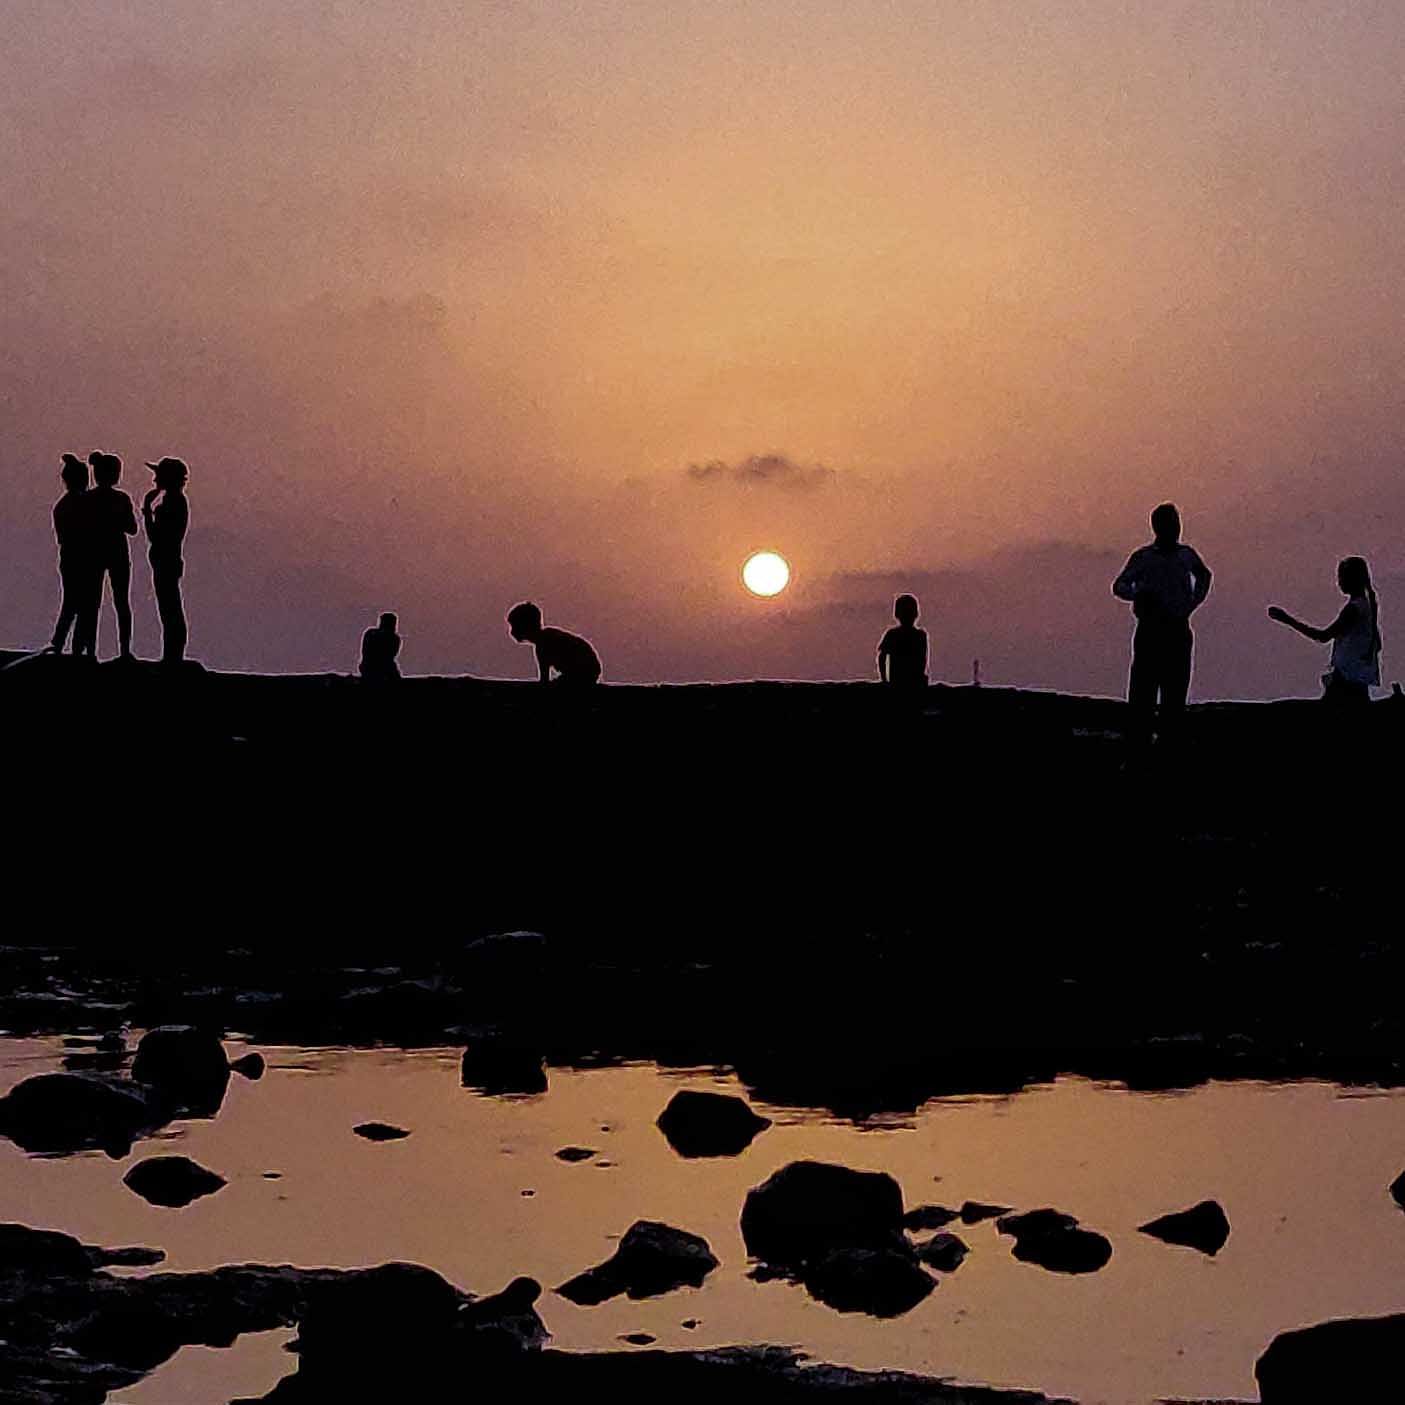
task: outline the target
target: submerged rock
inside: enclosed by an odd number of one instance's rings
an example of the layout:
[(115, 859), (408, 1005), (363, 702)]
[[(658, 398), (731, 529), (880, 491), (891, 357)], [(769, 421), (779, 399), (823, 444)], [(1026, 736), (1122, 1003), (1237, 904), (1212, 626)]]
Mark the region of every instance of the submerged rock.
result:
[(138, 1136), (162, 1124), (166, 1119), (152, 1104), (145, 1090), (125, 1080), (90, 1073), (44, 1073), (24, 1080), (0, 1100), (0, 1132), (26, 1151), (38, 1153), (61, 1154), (99, 1147), (115, 1157), (125, 1156)]
[(851, 1247), (898, 1247), (902, 1241), (903, 1203), (899, 1184), (886, 1173), (857, 1171), (841, 1166), (810, 1161), (791, 1163), (748, 1192), (741, 1215), (741, 1229), (749, 1254), (770, 1264), (797, 1267), (816, 1260), (833, 1249)]
[(1381, 1402), (1405, 1398), (1405, 1314), (1377, 1318), (1335, 1320), (1276, 1336), (1254, 1366), (1262, 1405), (1326, 1405), (1330, 1402)]
[(167, 1208), (181, 1208), (202, 1197), (214, 1193), (225, 1186), (226, 1180), (184, 1156), (158, 1156), (140, 1162), (122, 1178), (128, 1187), (150, 1203)]
[(1044, 1208), (1020, 1214), (1008, 1215), (996, 1221), (999, 1232), (1015, 1238), (1013, 1253), (1016, 1258), (1055, 1272), (1078, 1274), (1098, 1271), (1111, 1259), (1112, 1245), (1103, 1235), (1081, 1228), (1074, 1217), (1052, 1209)]
[(803, 1277), (804, 1286), (817, 1300), (839, 1312), (861, 1312), (880, 1318), (891, 1318), (905, 1313), (926, 1297), (936, 1286), (936, 1281), (921, 1269), (910, 1254), (894, 1248), (848, 1247), (833, 1250), (806, 1266)]
[(208, 1032), (186, 1024), (152, 1028), (139, 1042), (131, 1071), (132, 1080), (151, 1088), (164, 1100), (180, 1108), (201, 1114), (211, 1114), (219, 1109), (228, 1083), (229, 1065), (220, 1040)]
[(941, 1272), (952, 1272), (960, 1266), (969, 1251), (969, 1246), (956, 1234), (942, 1231), (918, 1247), (917, 1256), (924, 1263)]
[(759, 1133), (772, 1125), (771, 1120), (758, 1114), (740, 1097), (699, 1090), (680, 1090), (670, 1100), (656, 1123), (676, 1153), (687, 1158), (737, 1155), (747, 1148)]
[(372, 1121), (356, 1125), (353, 1130), (356, 1135), (371, 1141), (382, 1142), (407, 1138), (411, 1134), (407, 1130), (385, 1123)]
[(634, 1299), (659, 1295), (683, 1286), (698, 1287), (719, 1263), (704, 1238), (658, 1222), (638, 1220), (625, 1234), (612, 1258), (574, 1277), (555, 1291), (577, 1305), (594, 1306), (622, 1293)]
[(1210, 1256), (1217, 1254), (1229, 1237), (1230, 1225), (1223, 1209), (1216, 1201), (1206, 1200), (1185, 1211), (1165, 1215), (1139, 1226), (1139, 1231), (1168, 1243), (1194, 1248)]

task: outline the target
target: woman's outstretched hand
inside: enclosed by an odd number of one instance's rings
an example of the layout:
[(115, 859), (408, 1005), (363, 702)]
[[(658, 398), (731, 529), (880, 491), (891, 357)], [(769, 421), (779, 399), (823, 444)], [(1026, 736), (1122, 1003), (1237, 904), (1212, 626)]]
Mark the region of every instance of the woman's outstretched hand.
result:
[(1290, 622), (1290, 618), (1285, 610), (1275, 605), (1269, 607), (1267, 612), (1270, 619), (1280, 623), (1286, 624)]

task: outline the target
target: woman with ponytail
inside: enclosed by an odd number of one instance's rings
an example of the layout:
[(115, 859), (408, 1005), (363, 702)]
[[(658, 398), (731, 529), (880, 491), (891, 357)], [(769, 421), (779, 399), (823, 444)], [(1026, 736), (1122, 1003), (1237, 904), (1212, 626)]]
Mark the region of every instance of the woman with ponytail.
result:
[(1381, 649), (1377, 600), (1365, 558), (1351, 556), (1339, 562), (1337, 577), (1339, 588), (1348, 598), (1336, 620), (1329, 626), (1319, 629), (1300, 621), (1277, 606), (1270, 607), (1268, 613), (1271, 619), (1287, 625), (1313, 641), (1332, 644), (1329, 672), (1323, 675), (1325, 701), (1351, 704), (1369, 702), (1371, 687), (1380, 684), (1379, 662)]

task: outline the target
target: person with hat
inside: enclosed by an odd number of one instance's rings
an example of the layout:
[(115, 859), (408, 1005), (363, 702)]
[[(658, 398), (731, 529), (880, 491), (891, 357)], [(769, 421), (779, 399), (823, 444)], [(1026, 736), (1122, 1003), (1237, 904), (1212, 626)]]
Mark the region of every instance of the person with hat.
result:
[(142, 513), (149, 544), (148, 555), (152, 570), (153, 588), (163, 631), (162, 663), (170, 664), (183, 662), (188, 633), (181, 591), (183, 568), (182, 544), (189, 524), (189, 507), (184, 490), (190, 473), (183, 459), (164, 457), (147, 465), (154, 474), (154, 485), (143, 498)]
[(72, 629), (72, 654), (92, 657), (95, 650), (98, 582), (94, 565), (93, 524), (90, 501), (88, 465), (75, 455), (64, 452), (62, 458), (61, 479), (66, 491), (53, 507), (53, 523), (59, 550), (59, 570), (62, 588), (61, 608), (49, 649), (55, 653), (62, 653)]
[(104, 577), (109, 581), (118, 627), (120, 660), (131, 660), (132, 615), (130, 601), (130, 581), (131, 565), (127, 537), (135, 535), (138, 529), (132, 502), (129, 496), (116, 486), (122, 470), (121, 459), (115, 454), (94, 450), (87, 459), (93, 470), (94, 486), (88, 495), (93, 525), (95, 615), (100, 614)]

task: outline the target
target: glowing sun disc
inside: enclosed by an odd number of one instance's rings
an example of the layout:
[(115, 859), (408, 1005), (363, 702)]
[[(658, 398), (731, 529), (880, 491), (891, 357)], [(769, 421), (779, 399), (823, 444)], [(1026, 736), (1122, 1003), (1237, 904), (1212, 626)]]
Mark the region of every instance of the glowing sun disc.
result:
[(747, 589), (755, 595), (762, 597), (774, 597), (784, 590), (790, 580), (790, 567), (782, 556), (772, 551), (763, 551), (752, 554), (742, 567), (742, 579)]

